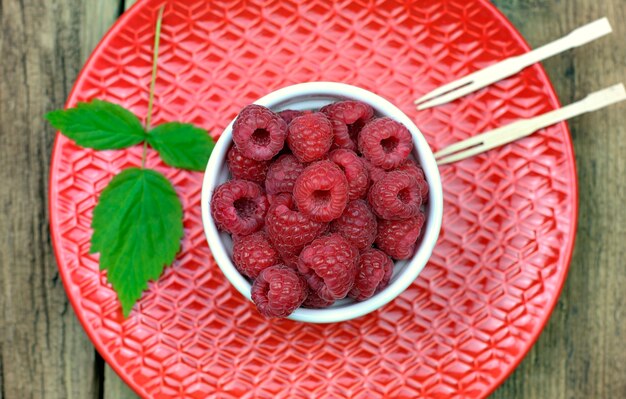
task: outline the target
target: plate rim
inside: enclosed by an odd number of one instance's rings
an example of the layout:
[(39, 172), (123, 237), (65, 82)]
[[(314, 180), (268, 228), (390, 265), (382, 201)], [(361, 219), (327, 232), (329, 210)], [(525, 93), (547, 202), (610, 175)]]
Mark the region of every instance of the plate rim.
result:
[[(60, 233), (54, 227), (58, 222), (57, 215), (53, 207), (58, 198), (57, 185), (54, 176), (60, 161), (59, 141), (62, 136), (57, 130), (53, 143), (48, 178), (48, 206), (51, 242), (58, 270), (68, 299), (72, 306), (74, 313), (94, 347), (103, 359), (130, 388), (141, 398), (150, 397), (140, 384), (135, 383), (124, 371), (122, 365), (115, 362), (112, 356), (85, 317), (84, 313), (79, 312), (78, 296), (72, 295), (74, 288), (69, 282), (70, 276), (67, 268), (61, 267), (62, 251), (59, 244), (61, 240)], [(518, 353), (508, 369), (498, 377), (486, 393), (485, 397), (489, 396), (507, 380), (519, 366), (536, 343), (549, 321), (561, 295), (569, 273), (577, 235), (579, 206), (579, 185), (574, 145), (567, 120), (554, 125), (564, 129), (567, 148), (565, 154), (571, 165), (570, 171), (574, 177), (571, 188), (573, 197), (571, 221), (572, 225), (569, 231), (569, 239), (563, 257), (564, 263), (563, 274), (557, 283), (555, 294), (550, 299), (546, 308), (545, 319), (541, 321), (541, 327), (534, 332), (523, 349)], [(76, 103), (78, 86), (112, 38), (127, 24), (127, 20), (131, 19), (151, 0), (139, 0), (121, 15), (108, 30), (93, 50), (77, 75), (64, 105), (64, 109)], [(532, 50), (524, 37), (507, 17), (490, 0), (476, 0), (501, 23), (502, 28), (507, 30), (525, 52)], [(542, 64), (537, 63), (529, 68), (537, 68), (538, 77), (546, 82), (548, 100), (558, 108), (562, 106), (554, 87)]]

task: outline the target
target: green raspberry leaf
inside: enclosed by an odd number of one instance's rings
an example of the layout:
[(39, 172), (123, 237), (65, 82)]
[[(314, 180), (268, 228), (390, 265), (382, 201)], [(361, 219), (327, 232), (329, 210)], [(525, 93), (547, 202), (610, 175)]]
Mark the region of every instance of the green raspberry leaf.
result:
[(147, 141), (153, 148), (157, 150), (164, 162), (171, 166), (186, 169), (198, 171), (204, 171), (209, 157), (215, 145), (213, 139), (207, 134), (206, 130), (198, 128), (190, 124), (175, 122), (168, 122), (160, 125), (151, 130), (147, 137)]
[(79, 102), (75, 108), (53, 111), (46, 114), (45, 118), (64, 135), (76, 142), (78, 146), (100, 150), (119, 149), (129, 147), (144, 141), (146, 134), (138, 118), (132, 113), (119, 105), (105, 101), (95, 99), (90, 102)]
[(100, 253), (100, 268), (107, 271), (107, 278), (117, 293), (125, 316), (129, 314), (133, 306), (147, 287), (148, 281), (157, 279), (162, 273), (165, 267), (173, 262), (178, 251), (183, 233), (182, 206), (172, 185), (164, 176), (153, 170), (134, 168), (129, 168), (114, 177), (102, 193), (93, 215), (92, 227), (94, 231), (91, 241), (91, 253)]

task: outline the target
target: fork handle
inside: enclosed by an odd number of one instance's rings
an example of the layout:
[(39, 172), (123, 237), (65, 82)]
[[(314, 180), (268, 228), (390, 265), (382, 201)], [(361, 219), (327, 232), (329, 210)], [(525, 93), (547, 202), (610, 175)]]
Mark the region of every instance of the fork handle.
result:
[(612, 32), (612, 29), (607, 18), (605, 17), (582, 26), (571, 32), (567, 35), (519, 56), (512, 57), (515, 61), (510, 63), (514, 68), (516, 73), (533, 64), (575, 47), (581, 46), (599, 38)]
[(529, 124), (524, 131), (519, 133), (521, 138), (526, 136), (537, 130), (551, 125), (561, 121), (569, 119), (582, 114), (600, 109), (607, 106), (626, 99), (626, 91), (623, 84), (617, 84), (592, 93), (588, 95), (583, 99), (579, 101), (549, 112), (534, 118), (528, 119)]

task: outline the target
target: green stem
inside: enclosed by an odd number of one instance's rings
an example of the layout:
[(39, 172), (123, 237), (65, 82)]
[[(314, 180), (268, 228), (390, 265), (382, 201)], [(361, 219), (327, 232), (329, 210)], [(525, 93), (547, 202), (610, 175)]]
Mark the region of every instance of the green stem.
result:
[[(151, 124), (154, 95), (157, 70), (157, 63), (159, 51), (160, 36), (161, 32), (162, 19), (165, 6), (162, 6), (159, 10), (156, 25), (153, 52), (153, 58), (151, 78), (148, 107), (145, 125), (146, 134), (149, 132)], [(144, 141), (142, 156), (142, 168), (144, 168), (147, 155), (147, 141)]]

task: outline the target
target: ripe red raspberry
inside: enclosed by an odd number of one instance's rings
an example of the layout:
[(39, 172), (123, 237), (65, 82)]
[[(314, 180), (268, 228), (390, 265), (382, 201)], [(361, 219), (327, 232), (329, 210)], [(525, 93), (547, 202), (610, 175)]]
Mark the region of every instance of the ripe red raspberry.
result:
[(377, 223), (376, 218), (365, 201), (360, 199), (348, 203), (342, 215), (331, 223), (331, 232), (338, 233), (346, 239), (359, 250), (363, 250), (371, 246), (375, 239), (377, 234)]
[(265, 188), (268, 194), (272, 195), (284, 192), (292, 194), (295, 181), (305, 168), (303, 164), (298, 161), (296, 157), (290, 154), (282, 155), (269, 166), (265, 183)]
[(384, 252), (372, 248), (360, 253), (360, 258), (357, 269), (357, 273), (354, 285), (348, 295), (352, 298), (358, 301), (366, 300), (387, 286), (393, 272), (394, 265), (392, 261)]
[(426, 181), (424, 172), (420, 166), (416, 162), (411, 159), (408, 159), (400, 165), (397, 170), (403, 171), (410, 174), (417, 180), (420, 190), (420, 194), (422, 198), (422, 202), (425, 202), (428, 198), (429, 187), (427, 181)]
[(327, 224), (314, 221), (295, 209), (295, 205), (290, 198), (280, 202), (277, 202), (269, 208), (266, 218), (266, 230), (270, 239), (281, 256), (288, 264), (293, 264), (294, 259), (306, 245), (312, 241), (327, 229)]
[(369, 178), (370, 178), (370, 182), (373, 183), (379, 180), (386, 174), (385, 170), (379, 167), (373, 165), (370, 161), (365, 158), (361, 158), (368, 172)]
[(368, 200), (375, 214), (384, 219), (395, 220), (408, 218), (416, 216), (420, 211), (422, 200), (417, 181), (410, 175), (404, 172), (398, 171), (387, 172), (387, 174), (372, 185), (369, 192)]
[(240, 113), (234, 123), (232, 130), (233, 140), (243, 155), (249, 158), (260, 161), (269, 160), (277, 154), (283, 148), (285, 139), (287, 134), (287, 123), (276, 114), (267, 108), (256, 104), (252, 104), (244, 108)]
[(365, 124), (372, 118), (374, 113), (372, 107), (367, 104), (357, 101), (350, 100), (333, 103), (323, 107), (320, 111), (327, 115), (330, 119), (340, 122), (336, 125), (334, 130), (335, 136), (335, 145), (340, 148), (345, 148), (356, 151), (356, 144), (358, 141), (358, 135)]
[(423, 214), (419, 213), (416, 217), (394, 221), (378, 219), (378, 232), (375, 244), (388, 255), (395, 259), (407, 259), (414, 255), (416, 246), (416, 242), (421, 232), (425, 219)]
[(331, 146), (333, 141), (333, 132), (331, 123), (323, 113), (318, 112), (304, 115), (303, 115), (292, 120), (288, 128), (287, 143), (292, 152), (300, 162), (306, 163), (321, 159), (327, 153)]
[(251, 293), (252, 300), (256, 305), (260, 313), (267, 318), (283, 318), (288, 316), (302, 304), (306, 298), (308, 292), (306, 282), (303, 277), (298, 274), (293, 270), (283, 265), (276, 265), (264, 269), (255, 280), (252, 286)]
[(320, 297), (316, 292), (309, 289), (309, 291), (306, 300), (303, 302), (302, 307), (313, 309), (319, 309), (328, 307), (334, 304), (335, 300), (327, 300)]
[(358, 260), (358, 250), (339, 234), (332, 234), (316, 239), (301, 251), (297, 269), (305, 276), (310, 288), (318, 294), (323, 300), (337, 300), (345, 297), (352, 287), (356, 274), (356, 267)]
[(293, 199), (291, 194), (287, 193), (278, 193), (280, 194), (268, 195), (267, 194), (268, 201), (270, 206), (282, 204), (287, 206), (288, 207), (292, 207), (294, 203), (293, 204)]
[(386, 170), (392, 169), (398, 167), (407, 157), (410, 153), (413, 147), (412, 136), (406, 127), (400, 123), (387, 117), (372, 120), (363, 127), (358, 140), (358, 148), (365, 158), (369, 159), (374, 166), (379, 166)]
[(227, 164), (233, 178), (247, 180), (261, 183), (265, 181), (268, 168), (271, 162), (267, 161), (258, 161), (244, 156), (234, 144), (227, 154)]
[(239, 272), (253, 279), (257, 277), (260, 272), (266, 268), (280, 263), (280, 258), (278, 253), (271, 243), (266, 233), (262, 231), (257, 232), (234, 240), (233, 249), (233, 260), (235, 265)]
[(231, 180), (217, 187), (212, 196), (211, 203), (211, 213), (218, 227), (232, 234), (243, 236), (248, 235), (262, 228), (264, 224), (264, 220), (268, 207), (268, 202), (263, 190), (258, 184), (243, 180)]
[(287, 109), (282, 111), (278, 112), (278, 114), (288, 125), (294, 119), (298, 117), (303, 115), (304, 113), (303, 111)]
[(333, 128), (333, 144), (330, 148), (337, 149), (341, 148), (357, 152), (358, 147), (357, 144), (350, 136), (348, 128), (346, 124), (338, 120), (330, 119), (331, 124)]
[(323, 160), (314, 163), (308, 166), (300, 175), (294, 184), (293, 196), (299, 210), (312, 219), (321, 222), (328, 222), (339, 217), (342, 213), (348, 201), (348, 183), (344, 174), (339, 167), (332, 162)]
[(366, 194), (369, 183), (369, 178), (368, 173), (362, 159), (357, 156), (357, 154), (352, 151), (344, 149), (338, 149), (333, 151), (329, 155), (329, 159), (340, 167), (345, 174), (348, 184), (348, 192), (349, 200), (354, 200), (362, 197)]
[(279, 252), (281, 260), (283, 261), (283, 264), (293, 269), (293, 270), (297, 270), (297, 265), (300, 251), (296, 249), (291, 248), (289, 249), (284, 249), (284, 247), (282, 252)]

